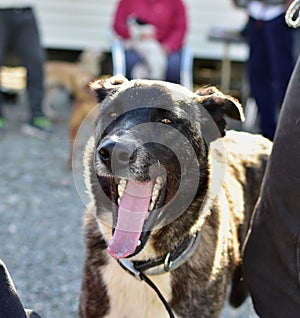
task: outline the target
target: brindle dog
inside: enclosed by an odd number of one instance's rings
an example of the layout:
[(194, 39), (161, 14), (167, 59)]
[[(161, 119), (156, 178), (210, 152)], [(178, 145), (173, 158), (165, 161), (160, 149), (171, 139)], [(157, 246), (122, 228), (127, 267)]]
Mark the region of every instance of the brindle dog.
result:
[(85, 178), (91, 202), (85, 215), (86, 243), (86, 253), (80, 300), (80, 318), (108, 317), (117, 318), (157, 318), (170, 316), (159, 297), (148, 284), (139, 280), (144, 274), (152, 280), (161, 293), (175, 317), (190, 318), (211, 318), (219, 316), (224, 304), (228, 284), (232, 282), (230, 301), (233, 306), (239, 306), (248, 295), (243, 280), (241, 251), (255, 203), (258, 197), (267, 159), (271, 150), (271, 142), (260, 136), (239, 132), (225, 132), (225, 115), (237, 120), (243, 120), (242, 108), (237, 100), (220, 92), (214, 87), (205, 87), (193, 93), (178, 85), (160, 81), (138, 80), (128, 81), (122, 77), (114, 77), (107, 80), (100, 80), (91, 85), (100, 103), (100, 112), (96, 124), (94, 136), (89, 140), (84, 156)]

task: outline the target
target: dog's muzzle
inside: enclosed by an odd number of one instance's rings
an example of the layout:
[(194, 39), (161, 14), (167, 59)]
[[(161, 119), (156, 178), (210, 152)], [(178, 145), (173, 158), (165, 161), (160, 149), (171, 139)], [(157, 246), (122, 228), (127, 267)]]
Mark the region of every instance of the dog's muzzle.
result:
[(115, 141), (112, 139), (105, 139), (98, 148), (98, 151), (100, 159), (106, 166), (115, 176), (119, 171), (123, 171), (136, 161), (137, 157), (136, 146), (132, 143), (120, 141)]

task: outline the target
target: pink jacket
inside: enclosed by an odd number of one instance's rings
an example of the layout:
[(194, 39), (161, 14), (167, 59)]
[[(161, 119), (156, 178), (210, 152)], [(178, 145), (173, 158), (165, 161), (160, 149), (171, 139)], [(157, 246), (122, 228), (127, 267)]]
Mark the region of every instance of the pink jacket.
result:
[(129, 39), (129, 32), (127, 24), (128, 18), (133, 17), (137, 18), (156, 27), (156, 38), (168, 51), (172, 52), (177, 51), (182, 48), (187, 30), (187, 23), (186, 10), (182, 0), (120, 0), (116, 10), (113, 25), (114, 31), (120, 36), (125, 39)]

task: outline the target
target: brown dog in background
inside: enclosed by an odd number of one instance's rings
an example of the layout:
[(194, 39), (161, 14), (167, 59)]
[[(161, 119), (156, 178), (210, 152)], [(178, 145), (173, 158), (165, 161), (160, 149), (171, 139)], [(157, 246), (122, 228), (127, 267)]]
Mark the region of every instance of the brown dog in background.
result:
[(72, 164), (72, 154), (74, 141), (79, 128), (82, 121), (97, 102), (94, 96), (89, 89), (89, 83), (99, 76), (100, 72), (100, 62), (103, 56), (101, 52), (93, 50), (86, 50), (81, 53), (79, 57), (78, 62), (52, 61), (47, 62), (45, 66), (46, 92), (44, 107), (45, 112), (49, 118), (55, 119), (57, 116), (56, 112), (51, 107), (51, 101), (58, 88), (62, 87), (69, 92), (73, 99), (69, 128), (70, 146), (70, 154), (66, 169), (71, 170)]

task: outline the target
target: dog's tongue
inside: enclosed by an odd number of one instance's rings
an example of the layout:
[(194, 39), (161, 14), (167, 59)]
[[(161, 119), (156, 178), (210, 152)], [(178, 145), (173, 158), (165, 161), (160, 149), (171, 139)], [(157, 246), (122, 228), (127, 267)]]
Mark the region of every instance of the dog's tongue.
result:
[(140, 183), (132, 181), (128, 181), (126, 188), (121, 200), (118, 212), (117, 224), (111, 241), (108, 247), (109, 254), (118, 259), (132, 254), (136, 249), (142, 230), (144, 222), (147, 216), (149, 206), (152, 194), (153, 183), (151, 181), (146, 183)]

